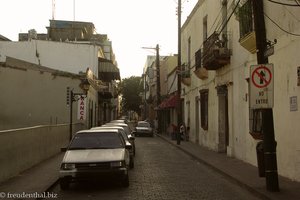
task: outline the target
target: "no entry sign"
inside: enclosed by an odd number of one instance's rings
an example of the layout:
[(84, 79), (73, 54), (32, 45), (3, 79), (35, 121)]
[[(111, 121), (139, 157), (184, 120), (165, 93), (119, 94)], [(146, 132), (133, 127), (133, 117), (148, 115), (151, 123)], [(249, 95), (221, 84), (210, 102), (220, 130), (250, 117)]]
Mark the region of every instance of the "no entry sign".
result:
[(273, 85), (274, 79), (273, 64), (262, 64), (260, 65), (252, 65), (250, 68), (250, 108), (254, 109), (271, 108), (273, 107), (274, 91)]

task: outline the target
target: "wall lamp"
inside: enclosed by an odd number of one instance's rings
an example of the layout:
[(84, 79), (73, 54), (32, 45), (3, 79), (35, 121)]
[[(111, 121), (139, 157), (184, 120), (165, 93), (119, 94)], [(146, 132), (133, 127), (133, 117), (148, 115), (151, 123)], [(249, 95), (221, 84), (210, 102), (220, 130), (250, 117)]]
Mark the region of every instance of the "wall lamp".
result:
[(90, 83), (89, 83), (88, 79), (83, 79), (79, 85), (80, 87), (83, 91), (83, 93), (74, 93), (72, 88), (71, 90), (70, 87), (67, 87), (67, 105), (71, 106), (70, 107), (70, 116), (69, 133), (69, 139), (71, 142), (72, 136), (72, 129), (73, 123), (72, 119), (73, 111), (73, 102), (78, 101), (78, 100), (83, 98), (83, 99), (87, 97), (87, 93), (90, 87)]

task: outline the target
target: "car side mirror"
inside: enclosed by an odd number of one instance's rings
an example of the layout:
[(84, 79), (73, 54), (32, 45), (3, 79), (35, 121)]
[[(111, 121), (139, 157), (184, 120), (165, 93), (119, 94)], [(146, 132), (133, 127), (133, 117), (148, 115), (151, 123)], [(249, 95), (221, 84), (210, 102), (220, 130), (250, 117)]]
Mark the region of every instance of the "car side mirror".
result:
[(130, 139), (128, 140), (130, 140), (134, 141), (135, 139), (136, 138), (132, 136), (128, 138)]
[(62, 147), (61, 150), (61, 152), (66, 152), (67, 151), (67, 147)]
[(125, 147), (126, 149), (131, 150), (132, 149), (132, 145), (130, 144), (126, 144)]

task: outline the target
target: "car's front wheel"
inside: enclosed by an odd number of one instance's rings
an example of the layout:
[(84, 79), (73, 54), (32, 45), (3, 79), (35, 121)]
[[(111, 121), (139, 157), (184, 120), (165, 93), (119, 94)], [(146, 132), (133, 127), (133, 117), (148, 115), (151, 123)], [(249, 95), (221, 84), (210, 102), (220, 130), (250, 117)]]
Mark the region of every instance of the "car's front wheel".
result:
[(61, 178), (60, 181), (60, 187), (62, 190), (66, 190), (69, 189), (70, 184), (70, 180), (67, 178)]

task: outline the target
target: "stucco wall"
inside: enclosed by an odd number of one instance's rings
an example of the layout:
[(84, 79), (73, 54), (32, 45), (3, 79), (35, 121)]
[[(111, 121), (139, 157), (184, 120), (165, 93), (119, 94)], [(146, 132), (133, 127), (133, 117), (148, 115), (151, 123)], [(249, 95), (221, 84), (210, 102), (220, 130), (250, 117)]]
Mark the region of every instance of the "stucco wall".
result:
[[(69, 123), (70, 110), (66, 103), (67, 97), (67, 92), (66, 88), (69, 87), (74, 88), (74, 92), (82, 92), (79, 86), (80, 80), (76, 78), (62, 76), (58, 76), (54, 74), (37, 70), (31, 70), (23, 68), (19, 68), (5, 67), (0, 65), (0, 78), (1, 82), (0, 87), (1, 94), (0, 103), (1, 110), (0, 115), (0, 130), (34, 126), (39, 125), (44, 125), (64, 123)], [(73, 111), (73, 122), (76, 122), (77, 107), (74, 102)]]

